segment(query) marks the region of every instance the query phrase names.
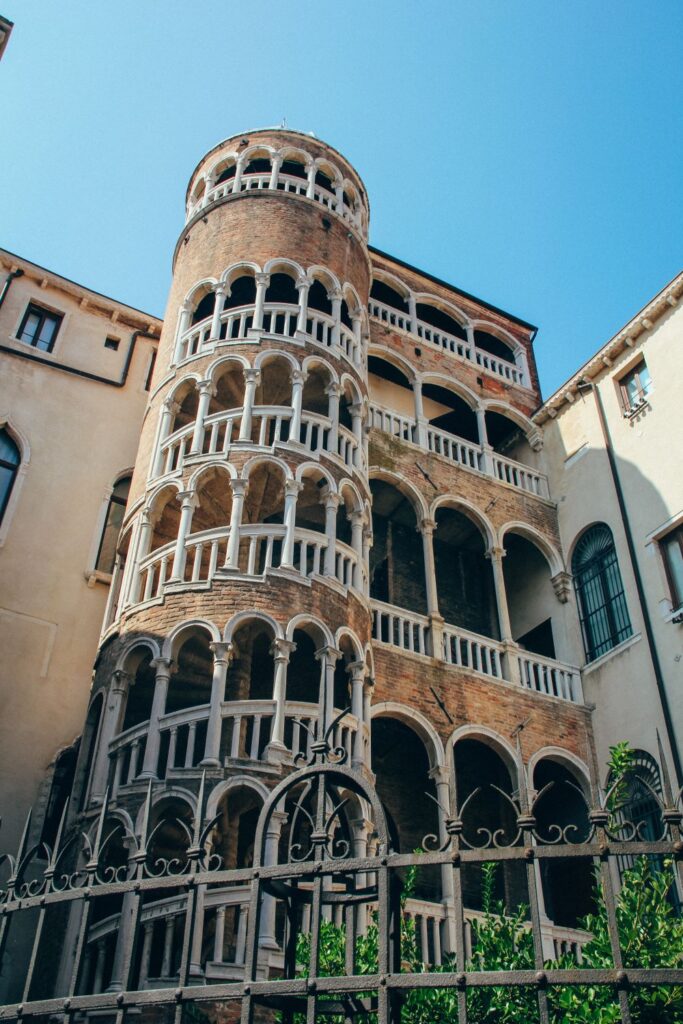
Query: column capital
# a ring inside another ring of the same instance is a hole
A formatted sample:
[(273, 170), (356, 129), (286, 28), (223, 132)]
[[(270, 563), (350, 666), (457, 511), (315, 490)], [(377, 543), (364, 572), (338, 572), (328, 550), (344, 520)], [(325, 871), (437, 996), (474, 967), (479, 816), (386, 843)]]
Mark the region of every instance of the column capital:
[(305, 276), (299, 276), (296, 280), (295, 284), (298, 289), (302, 289), (309, 290), (313, 283), (311, 279)]
[(194, 308), (194, 305), (191, 299), (187, 299), (182, 302), (181, 307), (181, 312), (192, 312)]
[(353, 524), (358, 525), (359, 523), (362, 525), (366, 523), (366, 519), (364, 510), (356, 509), (347, 515), (347, 520)]
[(324, 393), (329, 396), (339, 396), (341, 393), (341, 388), (340, 384), (336, 381), (333, 380), (324, 387)]
[(299, 495), (303, 488), (303, 484), (299, 481), (290, 479), (285, 481), (284, 489), (286, 497)]
[(195, 490), (187, 490), (185, 491), (179, 491), (175, 497), (181, 501), (181, 508), (186, 509), (188, 508), (193, 509), (197, 506), (197, 495)]
[(173, 659), (162, 657), (151, 660), (150, 665), (155, 669), (156, 679), (164, 678), (168, 679), (172, 675), (176, 668)]
[(211, 379), (205, 379), (198, 382), (196, 386), (200, 395), (209, 394), (213, 397), (216, 393), (216, 387), (214, 383)]
[(563, 570), (551, 577), (551, 583), (558, 600), (563, 604), (568, 602), (570, 597), (572, 587), (573, 577), (571, 573), (564, 571)]
[(245, 383), (259, 383), (261, 376), (261, 370), (257, 368), (248, 367), (243, 369), (243, 373), (245, 381)]
[(314, 657), (319, 661), (327, 660), (333, 664), (343, 657), (343, 652), (340, 650), (330, 645), (325, 645), (316, 651)]
[(217, 296), (224, 296), (228, 288), (227, 284), (223, 281), (219, 281), (213, 288), (214, 294)]
[(362, 681), (364, 680), (368, 670), (365, 661), (360, 660), (347, 664), (346, 669), (347, 673), (351, 676), (352, 681)]
[(538, 451), (542, 450), (544, 442), (544, 437), (542, 433), (539, 429), (531, 429), (526, 436), (528, 442), (534, 451), (538, 452)]
[(429, 518), (422, 518), (418, 524), (418, 531), (424, 535), (432, 536), (436, 529), (436, 520)]
[(167, 396), (163, 401), (163, 407), (174, 415), (180, 410), (180, 404), (171, 396)]
[(117, 669), (113, 671), (112, 676), (111, 690), (114, 692), (124, 692), (132, 683), (134, 678), (132, 673), (126, 671), (121, 669)]
[(337, 493), (328, 491), (323, 497), (323, 504), (326, 509), (331, 508), (338, 508), (341, 502), (341, 496)]
[(297, 645), (292, 641), (287, 640), (283, 638), (275, 638), (270, 646), (270, 652), (276, 661), (288, 663), (291, 655), (297, 649)]
[(492, 545), (485, 551), (485, 557), (493, 561), (501, 561), (506, 555), (505, 547)]
[(438, 783), (449, 785), (450, 783), (451, 773), (447, 765), (437, 765), (428, 770), (428, 777)]
[(307, 379), (308, 375), (305, 371), (298, 369), (292, 369), (290, 377), (292, 383), (299, 383), (303, 384)]
[(248, 481), (240, 478), (232, 478), (228, 481), (232, 492), (233, 498), (242, 497), (246, 496), (248, 489)]
[(233, 650), (233, 644), (230, 642), (217, 641), (219, 642), (211, 642), (209, 646), (214, 656), (214, 664), (222, 664), (229, 665), (232, 658)]
[(334, 288), (327, 292), (327, 297), (331, 302), (336, 301), (341, 301), (343, 297), (342, 290)]
[(270, 274), (262, 272), (259, 272), (254, 275), (255, 282), (257, 286), (266, 287), (270, 284)]

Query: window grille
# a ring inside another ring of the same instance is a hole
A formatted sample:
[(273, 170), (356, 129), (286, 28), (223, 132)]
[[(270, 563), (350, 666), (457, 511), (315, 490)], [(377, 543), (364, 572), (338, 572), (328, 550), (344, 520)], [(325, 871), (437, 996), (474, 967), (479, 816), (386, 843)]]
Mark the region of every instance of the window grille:
[(586, 531), (578, 541), (572, 561), (572, 567), (578, 600), (586, 658), (590, 662), (604, 654), (631, 636), (632, 632), (623, 585), (611, 530), (604, 524), (598, 524)]

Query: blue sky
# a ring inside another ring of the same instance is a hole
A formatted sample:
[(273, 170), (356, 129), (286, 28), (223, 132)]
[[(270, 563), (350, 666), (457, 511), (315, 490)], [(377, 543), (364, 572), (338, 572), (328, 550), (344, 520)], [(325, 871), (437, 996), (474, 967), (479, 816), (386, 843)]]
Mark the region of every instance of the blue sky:
[(683, 267), (682, 167), (683, 5), (680, 1), (495, 0), (284, 2), (233, 0), (203, 4), (164, 0), (72, 2), (4, 0), (3, 12), (16, 26), (0, 67), (2, 246), (123, 301), (161, 316), (169, 287), (171, 251), (182, 226), (184, 192), (189, 174), (205, 150), (233, 133), (286, 120), (289, 127), (314, 132), (352, 160), (367, 185), (371, 203), (371, 242), (378, 247), (538, 325), (536, 352), (544, 394), (548, 394)]

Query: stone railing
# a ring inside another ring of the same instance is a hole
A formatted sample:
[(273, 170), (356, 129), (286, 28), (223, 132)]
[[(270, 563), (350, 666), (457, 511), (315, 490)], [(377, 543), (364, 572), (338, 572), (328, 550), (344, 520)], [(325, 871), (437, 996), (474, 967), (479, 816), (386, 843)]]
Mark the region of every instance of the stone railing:
[(512, 383), (528, 387), (523, 370), (515, 364), (495, 356), (478, 348), (467, 340), (459, 338), (418, 319), (414, 321), (409, 314), (370, 298), (369, 307), (370, 315), (388, 325), (396, 327), (437, 347), (462, 360), (475, 363), (489, 373)]
[(522, 650), (517, 644), (510, 642), (505, 643), (473, 633), (450, 624), (439, 625), (436, 634), (428, 616), (422, 615), (372, 599), (373, 625), (373, 640), (415, 654), (437, 657), (446, 664), (485, 676), (494, 680), (510, 682), (542, 694), (579, 704), (583, 703), (580, 668)]
[(547, 476), (526, 465), (498, 454), (489, 449), (485, 450), (479, 445), (426, 424), (423, 436), (415, 419), (380, 406), (372, 402), (369, 407), (369, 425), (403, 441), (413, 443), (466, 469), (481, 473), (517, 489), (549, 500), (549, 488)]
[[(248, 340), (254, 329), (255, 305), (247, 305), (226, 310), (220, 314), (218, 337), (212, 337), (212, 316), (187, 329), (180, 339), (177, 358), (180, 362), (212, 351), (218, 344)], [(309, 307), (306, 313), (304, 335), (306, 339), (344, 358), (356, 368), (363, 368), (362, 344), (351, 329), (344, 324), (337, 324), (331, 315)], [(278, 338), (294, 339), (300, 337), (297, 328), (299, 320), (299, 306), (292, 304), (265, 303), (260, 332)], [(335, 327), (338, 327), (338, 345), (335, 338)]]

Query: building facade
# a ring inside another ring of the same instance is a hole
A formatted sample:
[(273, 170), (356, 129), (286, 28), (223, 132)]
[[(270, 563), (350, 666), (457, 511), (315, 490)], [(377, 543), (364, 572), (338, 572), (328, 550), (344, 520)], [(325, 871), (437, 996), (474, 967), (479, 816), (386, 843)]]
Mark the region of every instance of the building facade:
[[(522, 790), (538, 795), (549, 785), (593, 794), (612, 743), (626, 738), (649, 756), (677, 763), (671, 718), (680, 715), (674, 690), (680, 594), (680, 480), (633, 525), (635, 542), (654, 545), (663, 564), (630, 563), (618, 500), (596, 424), (595, 397), (608, 370), (612, 417), (625, 427), (616, 457), (648, 473), (639, 425), (654, 408), (682, 282), (671, 285), (644, 357), (657, 391), (646, 387), (639, 342), (603, 353), (542, 408), (533, 349), (535, 327), (368, 245), (369, 199), (356, 170), (330, 146), (300, 133), (279, 129), (237, 135), (206, 153), (189, 180), (185, 223), (173, 255), (173, 280), (163, 325), (3, 253), (9, 276), (0, 317), (5, 362), (16, 379), (7, 391), (0, 464), (6, 474), (3, 567), (8, 583), (6, 693), (13, 706), (7, 780), (25, 779), (16, 812), (35, 795), (40, 774), (61, 750), (28, 836), (50, 844), (65, 826), (106, 835), (113, 879), (144, 836), (155, 835), (153, 862), (171, 865), (198, 818), (210, 831), (201, 840), (235, 877), (252, 866), (261, 809), (323, 740), (377, 789), (393, 851), (410, 854), (429, 833), (446, 843), (449, 814), (456, 803), (477, 808), (469, 828), (494, 834)], [(251, 896), (245, 884), (198, 885), (191, 912), (171, 888), (143, 902), (131, 891), (112, 898), (85, 927), (63, 917), (64, 952), (42, 987), (65, 993), (78, 949), (77, 989), (94, 994), (165, 986), (178, 977), (215, 984), (244, 977)], [(422, 871), (407, 910), (417, 923), (424, 959), (436, 963), (458, 946), (455, 908), (462, 899), (471, 919), (481, 912), (481, 877), (473, 867), (456, 897), (451, 869), (436, 865)], [(590, 870), (568, 873), (558, 860), (536, 871), (544, 954), (582, 942), (577, 924), (590, 905)], [(281, 972), (286, 925), (275, 894), (265, 895), (257, 938), (265, 971)], [(378, 824), (361, 798), (346, 823), (348, 845), (360, 859), (376, 846)], [(292, 836), (297, 809), (284, 790), (263, 839), (272, 857)], [(657, 679), (638, 594), (637, 571), (647, 580), (645, 606), (665, 652), (664, 688)], [(13, 998), (27, 941), (20, 936), (5, 951), (5, 998)], [(497, 879), (502, 899), (515, 906), (529, 883), (510, 862)], [(44, 580), (21, 574), (21, 560), (39, 536)], [(73, 445), (85, 421), (98, 425), (85, 453)], [(623, 485), (634, 507), (643, 493), (635, 472)], [(590, 572), (609, 579), (600, 602), (592, 598)], [(45, 505), (58, 509), (58, 528), (45, 530)], [(482, 784), (496, 788), (496, 802), (476, 801)], [(565, 824), (582, 817), (567, 796)], [(85, 718), (80, 745), (66, 755)], [(29, 646), (36, 665), (21, 663)]]

